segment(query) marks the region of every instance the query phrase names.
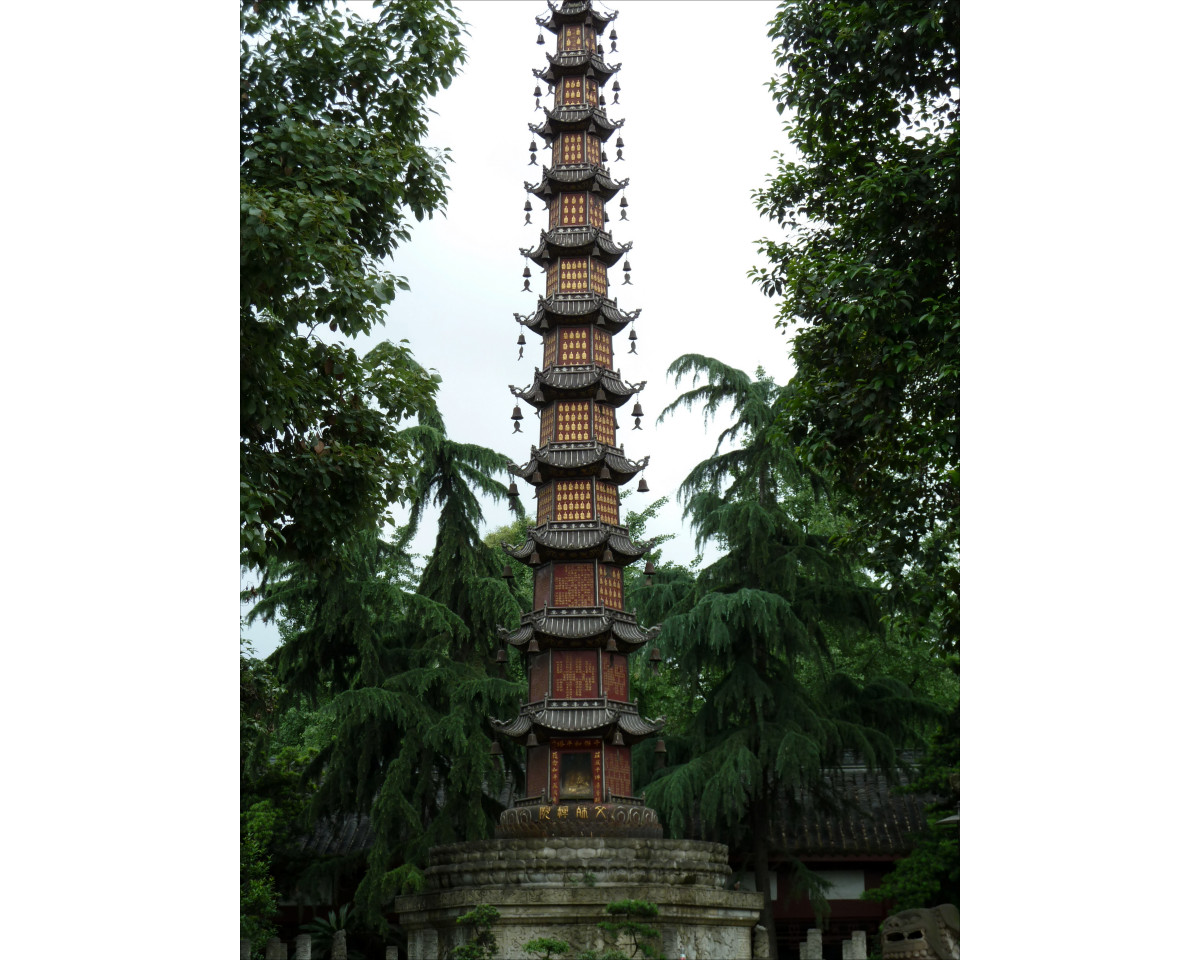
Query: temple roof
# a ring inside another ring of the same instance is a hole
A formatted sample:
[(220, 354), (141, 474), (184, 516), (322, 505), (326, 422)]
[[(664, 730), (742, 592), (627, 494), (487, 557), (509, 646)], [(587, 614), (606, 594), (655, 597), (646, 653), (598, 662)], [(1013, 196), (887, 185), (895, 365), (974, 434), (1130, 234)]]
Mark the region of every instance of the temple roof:
[(509, 722), (488, 718), (497, 732), (515, 739), (526, 736), (532, 729), (540, 738), (558, 734), (583, 734), (604, 735), (615, 729), (620, 730), (628, 746), (660, 731), (666, 723), (663, 719), (648, 721), (638, 716), (636, 704), (602, 698), (587, 700), (543, 700), (523, 705), (517, 718)]
[(543, 166), (542, 181), (536, 185), (528, 182), (524, 184), (527, 192), (544, 200), (563, 192), (584, 190), (597, 193), (607, 202), (628, 185), (628, 178), (620, 181), (612, 179), (604, 166), (593, 164), (559, 164), (550, 169)]
[(509, 388), (514, 395), (538, 408), (548, 406), (553, 400), (583, 397), (591, 397), (619, 408), (645, 387), (645, 380), (635, 384), (620, 380), (619, 372), (594, 364), (554, 366), (544, 371), (535, 368), (533, 385), (520, 390), (510, 384)]
[(529, 129), (535, 134), (550, 142), (562, 131), (585, 131), (594, 134), (605, 142), (612, 132), (623, 126), (625, 120), (609, 121), (603, 107), (584, 104), (556, 106), (552, 109), (544, 109), (547, 119), (540, 127), (530, 122)]
[(526, 318), (514, 312), (514, 318), (524, 326), (534, 331), (542, 331), (561, 324), (595, 323), (602, 328), (618, 332), (640, 315), (641, 307), (627, 314), (618, 308), (615, 300), (588, 294), (558, 294), (548, 297), (539, 296), (537, 310)]
[[(551, 84), (556, 83), (561, 76), (574, 75), (595, 76), (599, 85), (603, 86), (611, 76), (621, 69), (621, 63), (609, 65), (603, 59), (603, 51), (590, 52), (585, 50), (559, 52), (555, 54), (547, 53), (548, 66), (541, 70), (533, 69), (534, 76)], [(581, 72), (580, 67), (588, 68)]]
[(509, 464), (509, 472), (531, 482), (534, 472), (540, 472), (543, 478), (590, 475), (592, 466), (608, 467), (612, 481), (622, 485), (648, 465), (649, 455), (638, 461), (632, 461), (625, 457), (623, 447), (617, 448), (597, 442), (585, 443), (554, 443), (542, 448), (531, 447), (531, 460), (523, 465)]
[(513, 646), (524, 648), (535, 636), (540, 644), (546, 641), (566, 642), (573, 646), (602, 646), (611, 637), (617, 644), (619, 652), (628, 653), (637, 649), (658, 636), (661, 626), (643, 629), (638, 625), (634, 614), (608, 607), (580, 608), (545, 608), (522, 615), (519, 627), (514, 632), (498, 626), (497, 631), (501, 639)]
[(575, 257), (588, 256), (601, 261), (608, 267), (613, 266), (632, 247), (632, 243), (616, 244), (610, 234), (596, 227), (586, 226), (566, 227), (557, 227), (549, 231), (541, 231), (539, 245), (536, 249), (520, 248), (521, 253), (532, 260), (543, 263), (561, 257)]
[(601, 35), (607, 27), (618, 15), (618, 10), (607, 13), (593, 9), (590, 0), (564, 0), (557, 7), (552, 3), (548, 3), (551, 12), (549, 17), (535, 17), (535, 21), (550, 32), (557, 34), (562, 25), (584, 22), (590, 17), (596, 28), (597, 36)]
[(606, 548), (612, 551), (614, 565), (624, 567), (634, 562), (651, 549), (650, 545), (637, 544), (629, 536), (627, 528), (593, 520), (589, 521), (551, 521), (529, 530), (526, 542), (518, 548), (502, 542), (503, 549), (513, 559), (531, 565), (529, 559), (536, 549), (540, 555), (538, 563), (559, 560), (571, 560), (586, 561), (600, 558)]

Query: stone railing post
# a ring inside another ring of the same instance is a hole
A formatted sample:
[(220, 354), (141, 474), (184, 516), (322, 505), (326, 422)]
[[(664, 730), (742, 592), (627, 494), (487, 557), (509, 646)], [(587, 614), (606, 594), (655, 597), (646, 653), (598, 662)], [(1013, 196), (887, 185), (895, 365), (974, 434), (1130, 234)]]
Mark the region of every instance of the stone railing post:
[(842, 956), (843, 960), (867, 960), (868, 955), (867, 950), (866, 935), (865, 931), (852, 931), (852, 939), (843, 941), (842, 946)]
[(273, 937), (268, 941), (265, 951), (265, 956), (266, 960), (287, 960), (287, 948), (285, 944), (280, 941), (278, 937)]
[(240, 960), (250, 960), (251, 956), (251, 941), (244, 939), (240, 940)]
[(330, 956), (331, 960), (348, 960), (346, 934), (346, 930), (339, 930), (334, 932), (332, 939)]
[(300, 934), (296, 936), (295, 947), (294, 960), (312, 960), (311, 934)]
[(385, 952), (385, 960), (399, 960), (398, 951), (398, 946), (392, 945), (394, 946), (387, 946)]
[(822, 956), (822, 935), (819, 929), (810, 928), (807, 932), (805, 944), (801, 944), (800, 955), (801, 960), (821, 960)]
[(758, 924), (753, 927), (752, 934), (752, 950), (754, 960), (769, 960), (770, 954), (768, 930), (762, 924)]

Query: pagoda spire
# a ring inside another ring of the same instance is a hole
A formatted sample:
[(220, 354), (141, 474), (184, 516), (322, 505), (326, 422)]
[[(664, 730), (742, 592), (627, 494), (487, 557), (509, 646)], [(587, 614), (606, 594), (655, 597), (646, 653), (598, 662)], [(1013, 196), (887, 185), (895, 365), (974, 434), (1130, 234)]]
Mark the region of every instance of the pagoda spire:
[(532, 315), (513, 315), (524, 328), (542, 339), (542, 362), (528, 387), (509, 386), (518, 403), (513, 416), (519, 430), (522, 403), (534, 408), (539, 432), (526, 463), (510, 465), (512, 496), (518, 495), (517, 479), (533, 486), (537, 503), (536, 522), (523, 545), (503, 545), (510, 558), (533, 569), (534, 603), (515, 631), (500, 629), (500, 661), (511, 651), (525, 657), (528, 697), (515, 719), (490, 721), (498, 734), (526, 747), (526, 796), (501, 814), (497, 837), (568, 835), (661, 837), (662, 829), (655, 812), (634, 795), (630, 748), (661, 730), (664, 722), (644, 720), (630, 696), (628, 656), (656, 637), (660, 628), (643, 629), (624, 605), (624, 568), (640, 560), (651, 547), (633, 542), (620, 517), (620, 487), (638, 478), (650, 458), (631, 459), (617, 442), (618, 409), (639, 429), (642, 410), (636, 398), (646, 382), (627, 382), (613, 364), (613, 341), (641, 312), (623, 313), (609, 293), (608, 270), (620, 263), (629, 283), (628, 244), (613, 241), (606, 206), (629, 182), (611, 177), (605, 145), (624, 122), (607, 118), (604, 90), (621, 66), (604, 60), (605, 31), (615, 51), (614, 13), (594, 9), (591, 0), (562, 0), (536, 23), (555, 38), (555, 49), (534, 75), (549, 88), (544, 122), (529, 127), (551, 149), (551, 165), (525, 189), (546, 206), (547, 223), (536, 245), (520, 252), (545, 272), (545, 288)]

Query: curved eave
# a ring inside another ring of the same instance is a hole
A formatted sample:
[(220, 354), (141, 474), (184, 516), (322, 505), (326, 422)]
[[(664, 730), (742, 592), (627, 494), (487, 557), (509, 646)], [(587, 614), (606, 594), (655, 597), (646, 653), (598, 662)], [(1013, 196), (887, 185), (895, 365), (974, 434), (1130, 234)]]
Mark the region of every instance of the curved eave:
[(550, 168), (543, 166), (542, 181), (535, 185), (525, 181), (524, 185), (528, 193), (546, 202), (561, 192), (584, 190), (597, 193), (606, 202), (610, 200), (630, 183), (628, 178), (618, 181), (613, 179), (602, 165), (592, 164), (560, 164)]
[(548, 232), (542, 230), (539, 245), (536, 249), (519, 248), (522, 255), (542, 265), (561, 257), (578, 257), (587, 256), (601, 261), (608, 267), (614, 266), (632, 247), (632, 243), (617, 244), (611, 239), (611, 235), (595, 227), (557, 227)]
[[(622, 406), (645, 387), (645, 381), (635, 384), (623, 381), (619, 378), (619, 374), (605, 367), (593, 364), (582, 366), (554, 366), (545, 371), (535, 369), (534, 384), (520, 391), (510, 384), (510, 391), (517, 397), (540, 409), (547, 406), (554, 400), (592, 397), (618, 408)], [(598, 387), (604, 396), (596, 396)]]
[(535, 550), (539, 553), (539, 563), (567, 560), (581, 561), (599, 559), (607, 547), (613, 554), (613, 566), (624, 567), (634, 563), (650, 549), (650, 545), (637, 544), (629, 537), (627, 528), (614, 526), (598, 521), (552, 521), (529, 530), (526, 542), (517, 548), (503, 542), (502, 547), (511, 558), (532, 567), (530, 558)]
[(549, 3), (551, 14), (547, 17), (539, 16), (535, 17), (535, 22), (548, 31), (557, 35), (561, 26), (585, 22), (591, 17), (598, 38), (618, 16), (618, 10), (607, 13), (594, 9), (589, 0), (565, 0), (557, 7)]
[(529, 124), (529, 130), (549, 143), (561, 132), (587, 132), (597, 136), (605, 143), (613, 132), (623, 126), (624, 119), (613, 121), (608, 119), (604, 108), (585, 104), (558, 106), (545, 111), (546, 118), (542, 125)]
[(520, 476), (528, 482), (533, 482), (532, 477), (535, 472), (541, 472), (543, 480), (553, 477), (572, 477), (590, 474), (592, 468), (608, 467), (614, 482), (621, 484), (629, 481), (648, 465), (649, 455), (640, 461), (630, 461), (621, 450), (600, 443), (582, 444), (567, 444), (563, 443), (531, 450), (531, 460), (523, 465), (509, 464), (510, 473)]
[(622, 610), (602, 607), (588, 608), (546, 608), (521, 615), (520, 627), (512, 631), (502, 628), (496, 630), (500, 639), (516, 649), (525, 650), (532, 639), (551, 648), (564, 643), (573, 646), (582, 645), (595, 648), (604, 648), (610, 638), (616, 643), (619, 652), (625, 654), (634, 652), (657, 637), (662, 629), (660, 624), (644, 630), (637, 624), (635, 616)]
[(549, 298), (539, 295), (537, 308), (534, 313), (524, 317), (514, 312), (514, 318), (524, 326), (535, 332), (541, 332), (563, 324), (595, 323), (602, 328), (617, 333), (640, 316), (641, 308), (627, 313), (618, 308), (615, 300), (588, 294), (578, 295), (555, 294)]
[(600, 51), (590, 53), (586, 51), (572, 51), (546, 55), (548, 66), (539, 71), (536, 67), (532, 70), (534, 77), (555, 85), (563, 76), (586, 76), (597, 80), (601, 87), (616, 73), (621, 69), (621, 63), (609, 64), (604, 61)]
[(637, 715), (636, 708), (630, 703), (601, 700), (585, 701), (577, 705), (564, 705), (562, 700), (549, 707), (545, 701), (524, 705), (518, 717), (511, 721), (499, 721), (490, 717), (490, 722), (496, 732), (514, 739), (526, 736), (531, 730), (542, 740), (562, 734), (599, 736), (608, 741), (616, 730), (620, 730), (626, 745), (630, 746), (660, 731), (665, 724), (664, 720), (648, 721)]

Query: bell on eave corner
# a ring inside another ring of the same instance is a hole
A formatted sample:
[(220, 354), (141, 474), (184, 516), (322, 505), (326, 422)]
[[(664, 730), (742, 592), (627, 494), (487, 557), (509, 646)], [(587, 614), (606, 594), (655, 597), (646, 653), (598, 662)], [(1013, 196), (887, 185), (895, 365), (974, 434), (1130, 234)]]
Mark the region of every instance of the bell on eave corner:
[(624, 746), (624, 741), (620, 729), (615, 729), (612, 740), (612, 745), (617, 746)]
[(536, 85), (534, 90), (535, 102), (535, 109), (540, 108), (540, 97), (543, 95), (541, 90), (540, 85)]
[[(617, 48), (616, 43), (618, 38), (615, 30), (609, 33), (611, 43), (610, 52), (617, 52)], [(614, 85), (614, 93), (619, 89), (619, 85)]]
[(545, 40), (544, 35), (540, 32), (539, 32), (536, 43), (539, 45), (545, 45)]
[(656, 743), (654, 750), (656, 757), (656, 766), (659, 770), (665, 766), (667, 751), (664, 739), (659, 739)]
[(502, 578), (510, 581), (514, 579), (514, 574), (511, 565), (505, 564), (502, 570)]
[(540, 653), (540, 647), (535, 638), (531, 638), (526, 648), (526, 652), (529, 654), (536, 654)]
[(532, 730), (528, 735), (525, 746), (529, 748), (536, 747), (539, 745), (537, 737), (535, 733)]
[(646, 479), (642, 477), (639, 482), (637, 492), (642, 493), (649, 492), (649, 488)]
[(611, 564), (615, 562), (615, 559), (611, 549), (606, 546), (601, 556), (601, 562)]
[(503, 645), (497, 651), (495, 658), (497, 664), (506, 664), (509, 658), (507, 651)]
[(523, 418), (523, 414), (518, 404), (514, 409), (511, 418), (514, 422), (514, 428), (513, 432), (521, 432), (521, 427), (520, 422)]

